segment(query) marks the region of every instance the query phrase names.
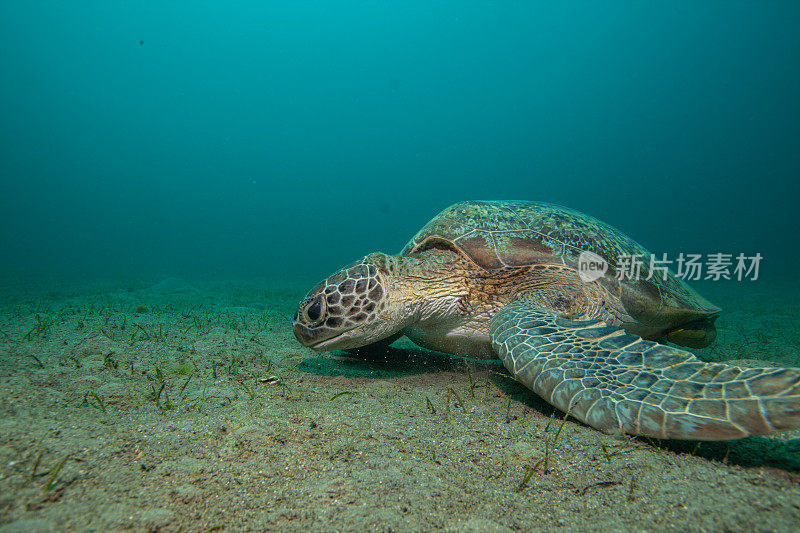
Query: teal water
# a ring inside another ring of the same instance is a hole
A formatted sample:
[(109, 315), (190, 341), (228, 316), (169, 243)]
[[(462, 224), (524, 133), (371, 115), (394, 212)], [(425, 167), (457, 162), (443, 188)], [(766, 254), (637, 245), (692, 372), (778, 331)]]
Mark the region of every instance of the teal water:
[(141, 3), (91, 2), (5, 2), (0, 5), (0, 214), (0, 276), (241, 276), (317, 278), (373, 250), (397, 251), (435, 212), (466, 198), (546, 200), (580, 209), (621, 228), (656, 253), (762, 253), (762, 276), (792, 280), (800, 256), (796, 244), (800, 165), (800, 4), (794, 2), (597, 3), (593, 2), (408, 2), (396, 3), (344, 2)]
[(800, 366), (798, 298), (800, 161), (800, 3), (795, 0), (660, 2), (429, 1), (375, 2), (0, 1), (0, 531), (458, 531), (799, 530), (800, 430), (721, 443), (608, 436), (560, 412), (511, 378), (499, 361), (464, 358), (423, 350), (405, 338), (378, 354), (318, 353), (298, 343), (290, 321), (304, 293), (329, 274), (372, 251), (399, 252), (413, 234), (442, 209), (462, 200), (537, 200), (576, 208), (621, 229), (657, 255), (730, 253), (761, 257), (758, 280), (701, 280), (691, 284), (721, 309), (716, 343), (693, 352), (704, 361), (742, 366)]

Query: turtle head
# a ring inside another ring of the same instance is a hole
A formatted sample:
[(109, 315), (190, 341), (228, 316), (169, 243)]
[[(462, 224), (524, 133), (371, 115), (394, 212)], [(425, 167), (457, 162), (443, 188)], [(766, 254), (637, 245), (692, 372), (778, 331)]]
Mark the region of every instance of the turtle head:
[(322, 351), (353, 349), (374, 343), (399, 331), (404, 325), (401, 311), (397, 305), (393, 305), (389, 280), (394, 270), (394, 258), (381, 253), (373, 253), (333, 274), (309, 292), (299, 305), (293, 319), (293, 327), (296, 338), (305, 346)]

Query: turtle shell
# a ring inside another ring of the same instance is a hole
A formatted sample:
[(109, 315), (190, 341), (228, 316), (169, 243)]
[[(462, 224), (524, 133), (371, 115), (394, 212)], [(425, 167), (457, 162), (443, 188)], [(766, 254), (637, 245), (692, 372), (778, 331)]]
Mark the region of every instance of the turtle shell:
[(610, 261), (622, 254), (648, 254), (644, 248), (616, 229), (592, 217), (571, 209), (546, 203), (519, 201), (472, 201), (459, 203), (447, 208), (434, 218), (414, 236), (402, 251), (403, 255), (418, 253), (431, 248), (450, 248), (461, 252), (482, 268), (487, 270), (505, 267), (518, 267), (556, 260), (575, 265), (581, 252), (590, 251)]
[[(558, 263), (577, 269), (579, 255), (584, 251), (592, 252), (606, 260), (609, 269), (599, 282), (606, 284), (611, 292), (621, 299), (632, 316), (645, 323), (663, 323), (665, 307), (685, 311), (687, 320), (696, 318), (698, 314), (716, 315), (720, 310), (686, 285), (671, 272), (663, 280), (661, 272), (656, 272), (648, 281), (651, 254), (642, 246), (622, 232), (603, 222), (573, 209), (546, 203), (522, 201), (469, 201), (450, 206), (435, 217), (415, 235), (403, 249), (402, 255), (416, 254), (432, 248), (449, 249), (459, 252), (468, 258), (479, 268), (486, 270), (533, 265), (539, 263)], [(618, 261), (623, 256), (638, 257), (642, 264), (638, 279), (617, 279)], [(674, 322), (678, 317), (672, 316), (669, 321)]]

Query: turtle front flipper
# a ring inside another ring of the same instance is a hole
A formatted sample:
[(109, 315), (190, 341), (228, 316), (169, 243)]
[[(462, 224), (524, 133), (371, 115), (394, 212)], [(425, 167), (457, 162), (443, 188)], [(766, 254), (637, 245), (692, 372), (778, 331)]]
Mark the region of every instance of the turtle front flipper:
[(517, 301), (506, 306), (494, 316), (490, 328), (493, 347), (513, 376), (551, 404), (591, 426), (607, 433), (641, 435), (670, 439), (727, 440), (791, 429), (800, 427), (800, 369), (758, 368), (744, 369), (727, 365), (703, 362), (687, 351), (645, 340), (598, 320), (566, 320), (530, 301)]

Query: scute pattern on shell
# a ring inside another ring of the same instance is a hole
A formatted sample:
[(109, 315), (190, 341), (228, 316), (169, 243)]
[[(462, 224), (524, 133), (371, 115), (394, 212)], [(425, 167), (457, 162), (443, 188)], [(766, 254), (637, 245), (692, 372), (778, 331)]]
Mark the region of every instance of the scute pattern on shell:
[(429, 239), (451, 242), (481, 266), (488, 269), (510, 266), (523, 266), (558, 257), (574, 262), (582, 251), (589, 250), (610, 261), (622, 254), (647, 254), (646, 249), (616, 229), (592, 217), (565, 207), (539, 202), (517, 201), (470, 201), (456, 204), (445, 209), (425, 226), (403, 249), (403, 255), (424, 250)]
[(648, 281), (650, 252), (622, 232), (595, 218), (570, 208), (548, 203), (527, 201), (466, 201), (448, 207), (435, 217), (410, 240), (400, 254), (407, 255), (438, 247), (452, 247), (462, 252), (480, 267), (489, 270), (507, 267), (518, 267), (541, 263), (557, 262), (576, 268), (580, 252), (591, 251), (608, 261), (607, 279), (614, 279), (617, 274), (616, 264), (621, 256), (641, 255), (642, 264), (638, 281), (631, 282), (641, 293), (652, 295), (657, 307), (670, 301), (688, 302), (699, 308), (709, 306), (707, 301), (699, 299), (697, 294), (672, 275), (663, 280), (658, 272)]

